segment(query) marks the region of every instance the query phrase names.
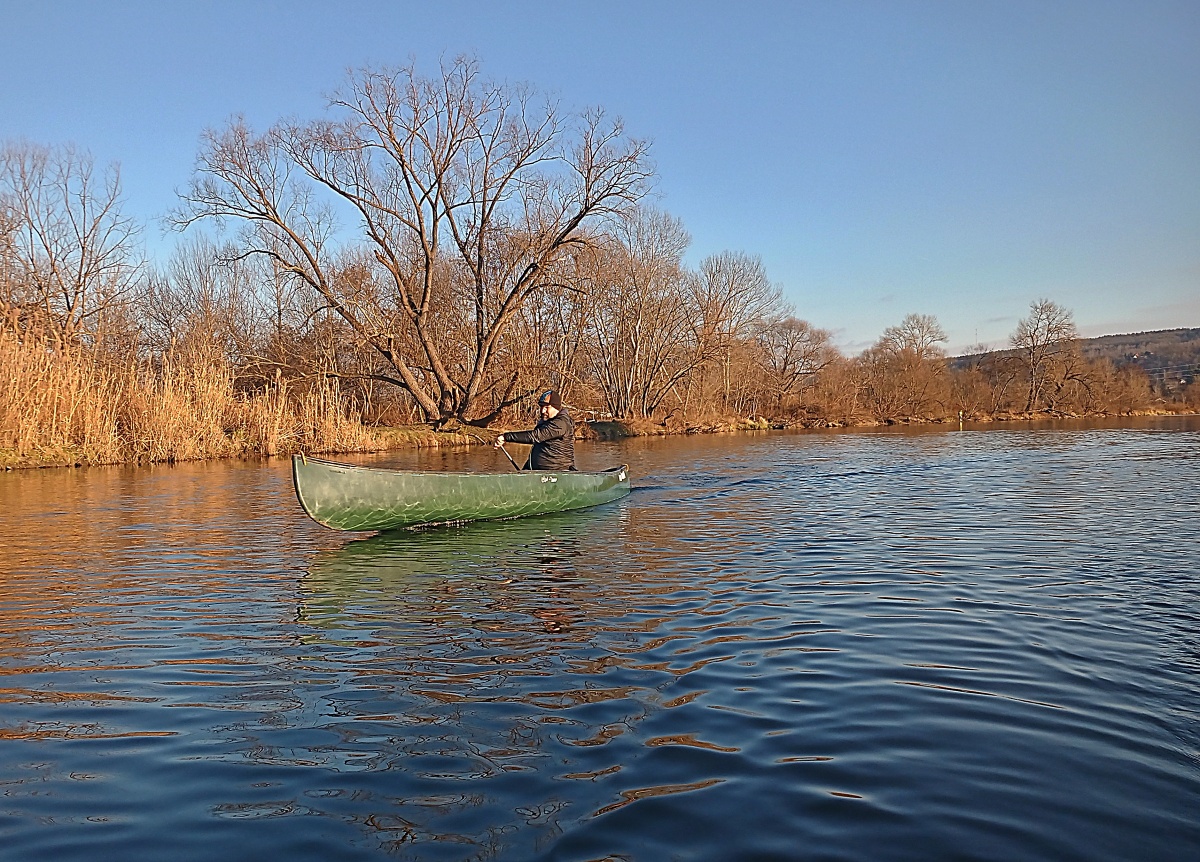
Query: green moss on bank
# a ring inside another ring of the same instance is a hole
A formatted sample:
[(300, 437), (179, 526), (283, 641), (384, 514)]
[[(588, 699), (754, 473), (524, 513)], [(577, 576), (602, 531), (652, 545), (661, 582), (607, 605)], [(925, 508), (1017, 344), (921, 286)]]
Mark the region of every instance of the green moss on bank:
[(94, 455), (79, 448), (69, 447), (59, 447), (47, 449), (39, 449), (23, 453), (11, 448), (0, 448), (0, 469), (6, 470), (51, 467), (80, 467), (85, 465), (101, 463)]

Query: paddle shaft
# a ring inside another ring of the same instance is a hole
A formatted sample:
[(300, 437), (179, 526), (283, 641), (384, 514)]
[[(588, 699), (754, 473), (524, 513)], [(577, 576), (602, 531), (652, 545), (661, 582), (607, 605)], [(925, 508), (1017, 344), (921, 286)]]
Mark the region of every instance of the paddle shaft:
[[(503, 446), (503, 444), (499, 444), (497, 448), (500, 448), (503, 452), (516, 471), (521, 472), (521, 469), (512, 457)], [(482, 436), (468, 432), (464, 432), (469, 436), (473, 437), (483, 442), (488, 442)]]
[(498, 447), (505, 455), (512, 465), (516, 471), (520, 472), (521, 468), (517, 464), (510, 454), (509, 454), (502, 443)]

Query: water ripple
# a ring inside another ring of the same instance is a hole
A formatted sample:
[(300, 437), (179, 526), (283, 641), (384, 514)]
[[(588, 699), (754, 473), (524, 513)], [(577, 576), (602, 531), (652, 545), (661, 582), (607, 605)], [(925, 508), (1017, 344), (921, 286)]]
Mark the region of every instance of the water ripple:
[(1199, 434), (1193, 419), (1167, 427), (1000, 429), (979, 433), (768, 434), (600, 444), (580, 456), (630, 463), (637, 487), (625, 502), (584, 512), (355, 539), (319, 530), (297, 513), (284, 465), (241, 463), (1, 475), (0, 620), (0, 792), (7, 824), (0, 859), (160, 858), (166, 840), (182, 858), (411, 859), (1191, 859), (1200, 857), (1200, 638)]

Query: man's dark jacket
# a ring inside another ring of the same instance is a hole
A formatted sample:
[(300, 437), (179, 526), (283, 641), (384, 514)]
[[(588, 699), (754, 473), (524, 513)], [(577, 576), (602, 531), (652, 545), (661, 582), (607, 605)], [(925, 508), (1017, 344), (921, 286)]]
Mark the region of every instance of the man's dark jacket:
[(535, 470), (549, 470), (562, 471), (575, 469), (574, 450), (574, 437), (575, 423), (564, 407), (555, 417), (538, 422), (534, 429), (527, 431), (503, 432), (504, 441), (525, 444), (532, 444), (528, 468)]

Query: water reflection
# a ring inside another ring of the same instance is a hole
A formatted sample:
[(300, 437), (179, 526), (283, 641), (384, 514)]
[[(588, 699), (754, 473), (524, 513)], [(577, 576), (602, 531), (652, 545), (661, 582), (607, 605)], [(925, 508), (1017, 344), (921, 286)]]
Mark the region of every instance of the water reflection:
[[(663, 619), (628, 614), (655, 593), (654, 578), (633, 578), (627, 566), (604, 567), (593, 549), (608, 547), (616, 557), (628, 539), (629, 517), (619, 506), (526, 520), (378, 536), (319, 554), (302, 583), (301, 621), (312, 628), (309, 645), (371, 651), (371, 662), (357, 662), (356, 690), (378, 693), (334, 705), (338, 718), (403, 724), (406, 735), (381, 765), (418, 781), (491, 781), (510, 773), (524, 773), (523, 805), (513, 809), (514, 826), (549, 828), (569, 804), (555, 788), (556, 781), (599, 783), (622, 771), (621, 755), (598, 750), (635, 730), (652, 714), (690, 704), (701, 692), (665, 699), (661, 692), (687, 670), (670, 670), (665, 662), (642, 662), (637, 655), (663, 647), (673, 637), (638, 645), (637, 637)], [(649, 747), (677, 745), (730, 753), (738, 748), (707, 742), (694, 734), (653, 736)], [(711, 786), (715, 780), (621, 790), (618, 796), (629, 800)], [(603, 803), (603, 793), (596, 798), (594, 817), (620, 807), (626, 802)], [(472, 810), (495, 803), (487, 796), (471, 798)]]
[(727, 437), (629, 441), (621, 459), (597, 448), (588, 458), (630, 461), (636, 490), (616, 505), (543, 517), (352, 539), (312, 526), (294, 504), (284, 464), (197, 465), (147, 470), (55, 471), (0, 479), (0, 789), (8, 818), (0, 858), (156, 858), (166, 837), (189, 858), (402, 859), (912, 859), (1192, 859), (1200, 852), (1197, 663), (1200, 432), (1087, 428)]

